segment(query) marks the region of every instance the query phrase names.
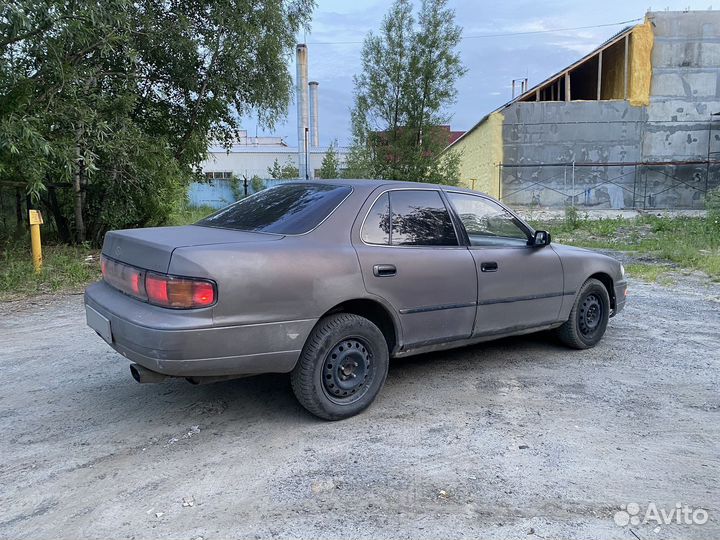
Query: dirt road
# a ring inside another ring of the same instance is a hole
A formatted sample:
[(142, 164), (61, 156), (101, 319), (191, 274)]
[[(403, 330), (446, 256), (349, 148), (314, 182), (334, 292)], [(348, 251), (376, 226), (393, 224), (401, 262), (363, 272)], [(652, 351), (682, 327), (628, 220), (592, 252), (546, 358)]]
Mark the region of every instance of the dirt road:
[[(720, 536), (720, 287), (683, 282), (672, 288), (632, 281), (629, 308), (611, 322), (605, 339), (596, 349), (580, 352), (567, 350), (543, 334), (394, 362), (381, 397), (365, 414), (339, 423), (326, 423), (309, 416), (293, 399), (286, 376), (266, 376), (197, 387), (181, 382), (140, 386), (130, 378), (127, 361), (114, 352), (85, 325), (80, 295), (0, 305), (0, 538), (242, 538), (291, 537), (531, 538), (580, 537), (607, 538), (716, 538)], [(615, 524), (630, 514), (615, 514), (628, 503), (637, 503), (641, 521), (650, 503), (669, 513), (678, 503), (707, 512), (707, 524)]]

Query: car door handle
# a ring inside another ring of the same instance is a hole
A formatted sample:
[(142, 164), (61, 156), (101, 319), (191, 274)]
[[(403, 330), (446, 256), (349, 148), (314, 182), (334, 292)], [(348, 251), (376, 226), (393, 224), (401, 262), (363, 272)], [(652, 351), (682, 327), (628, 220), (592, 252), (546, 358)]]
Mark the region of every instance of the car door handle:
[(397, 270), (395, 265), (389, 264), (377, 264), (373, 266), (373, 274), (377, 277), (381, 277), (392, 276), (396, 275)]
[(482, 262), (481, 265), (481, 271), (484, 272), (495, 272), (498, 270), (498, 266), (497, 262)]

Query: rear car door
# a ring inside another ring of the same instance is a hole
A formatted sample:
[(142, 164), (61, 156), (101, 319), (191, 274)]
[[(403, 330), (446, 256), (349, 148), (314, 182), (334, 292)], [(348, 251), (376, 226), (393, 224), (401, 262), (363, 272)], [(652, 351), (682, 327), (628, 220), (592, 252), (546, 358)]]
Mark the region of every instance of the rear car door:
[(383, 190), (372, 195), (361, 212), (353, 236), (353, 242), (358, 255), (367, 292), (383, 298), (392, 305), (399, 317), (403, 335), (403, 343), (406, 348), (470, 336), (473, 330), (477, 292), (477, 279), (473, 257), (461, 243), (445, 202), (438, 189), (407, 188)]
[(478, 287), (477, 314), (472, 336), (492, 335), (546, 325), (557, 321), (562, 303), (564, 286), (563, 271), (560, 258), (550, 246), (536, 247), (528, 245), (531, 232), (525, 225), (500, 204), (486, 197), (467, 193), (448, 191), (447, 196), (466, 234), (470, 252), (475, 261)]

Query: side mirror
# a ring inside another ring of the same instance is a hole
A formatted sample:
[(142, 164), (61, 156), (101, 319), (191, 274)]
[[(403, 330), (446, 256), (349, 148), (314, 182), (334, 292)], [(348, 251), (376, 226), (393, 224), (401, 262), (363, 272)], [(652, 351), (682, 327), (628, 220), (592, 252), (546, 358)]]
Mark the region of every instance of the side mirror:
[(541, 247), (549, 245), (551, 242), (551, 236), (549, 232), (540, 230), (536, 230), (534, 234), (532, 245), (534, 247)]

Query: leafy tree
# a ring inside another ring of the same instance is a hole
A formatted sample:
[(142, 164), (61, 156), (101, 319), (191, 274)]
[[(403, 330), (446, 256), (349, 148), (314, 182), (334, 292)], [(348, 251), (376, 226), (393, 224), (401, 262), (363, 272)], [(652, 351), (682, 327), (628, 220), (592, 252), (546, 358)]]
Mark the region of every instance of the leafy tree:
[(251, 184), (252, 188), (254, 194), (265, 189), (266, 188), (266, 184), (265, 180), (264, 180), (257, 175), (254, 175), (251, 180)]
[(322, 160), (320, 172), (320, 179), (333, 179), (339, 177), (339, 160), (335, 149), (337, 145), (337, 141), (333, 141), (330, 145)]
[[(183, 197), (187, 185), (207, 151), (210, 139), (229, 144), (239, 129), (239, 118), (252, 109), (268, 127), (286, 112), (292, 84), (286, 61), (294, 46), (296, 32), (308, 22), (314, 0), (137, 0), (73, 0), (8, 0), (0, 6), (0, 181), (22, 182), (33, 197), (45, 205), (55, 219), (59, 231), (73, 231), (75, 240), (100, 242), (106, 229), (161, 224)], [(71, 184), (72, 191), (48, 188), (55, 184)]]
[(369, 175), (392, 179), (457, 183), (459, 157), (451, 155), (438, 156), (448, 144), (447, 132), (439, 127), (450, 121), (446, 109), (456, 98), (455, 82), (465, 73), (457, 49), (461, 37), (461, 28), (455, 24), (455, 12), (447, 7), (448, 0), (422, 0), (417, 20), (413, 14), (411, 0), (396, 0), (383, 20), (379, 34), (370, 33), (364, 41), (362, 71), (355, 78), (355, 98), (351, 118), (353, 130), (353, 145), (348, 162), (348, 169)]
[(281, 165), (276, 157), (272, 166), (267, 169), (271, 178), (278, 179), (295, 179), (299, 178), (299, 168), (293, 164), (289, 157), (285, 164)]

